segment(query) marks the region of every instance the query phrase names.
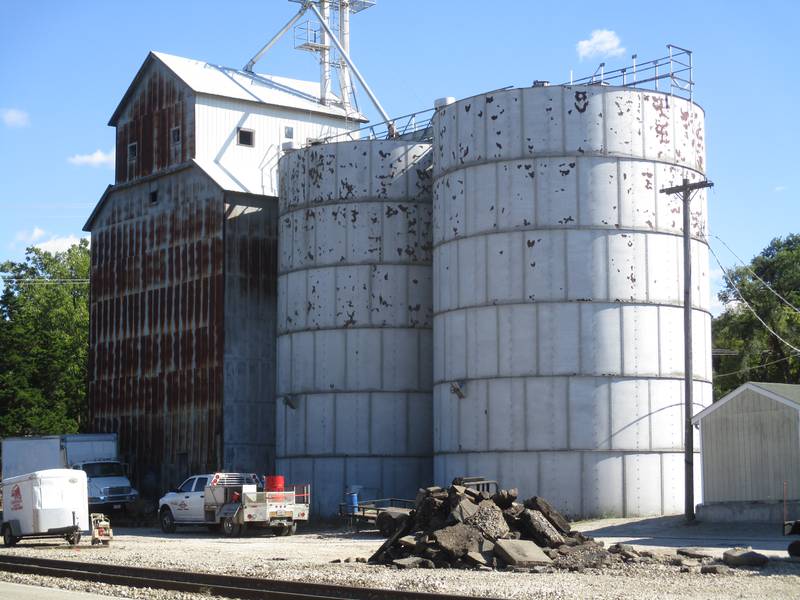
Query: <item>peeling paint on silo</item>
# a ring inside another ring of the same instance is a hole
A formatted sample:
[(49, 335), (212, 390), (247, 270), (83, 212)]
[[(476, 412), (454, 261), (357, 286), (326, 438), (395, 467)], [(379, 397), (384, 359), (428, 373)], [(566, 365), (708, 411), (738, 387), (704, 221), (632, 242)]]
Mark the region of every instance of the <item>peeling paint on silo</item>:
[[(663, 187), (705, 178), (704, 115), (699, 107), (683, 99), (656, 92), (606, 86), (555, 86), (502, 90), (470, 98), (438, 108), (434, 120), (434, 471), (437, 485), (461, 475), (480, 475), (520, 489), (523, 495), (542, 494), (570, 515), (646, 515), (679, 512), (683, 509), (682, 383), (683, 379), (681, 202), (658, 192)], [(699, 192), (692, 201), (696, 413), (711, 402), (709, 283), (705, 193)], [(450, 389), (456, 381), (466, 396), (460, 399)]]
[(289, 153), (280, 160), (280, 205), (278, 311), (277, 469), (290, 481), (312, 483), (313, 511), (322, 517), (335, 514), (347, 486), (362, 486), (361, 497), (407, 497), (432, 479), (432, 259), (431, 145), (389, 141), (357, 141), (314, 146)]

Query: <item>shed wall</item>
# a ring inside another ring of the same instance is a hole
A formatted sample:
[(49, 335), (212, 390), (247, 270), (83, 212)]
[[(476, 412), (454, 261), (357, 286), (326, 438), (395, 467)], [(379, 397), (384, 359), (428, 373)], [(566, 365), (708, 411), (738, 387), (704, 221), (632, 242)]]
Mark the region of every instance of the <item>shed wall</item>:
[(787, 482), (787, 495), (790, 500), (800, 500), (800, 448), (799, 411), (749, 389), (745, 389), (737, 396), (701, 420), (703, 495), (703, 503), (742, 501), (777, 501), (783, 499), (783, 484)]
[[(111, 191), (93, 223), (90, 314), (89, 401), (93, 432), (118, 432), (120, 453), (131, 465), (133, 478), (142, 494), (158, 498), (163, 490), (178, 484), (187, 473), (213, 470), (222, 463), (223, 327), (224, 254), (223, 243), (223, 192), (197, 168), (190, 168)], [(157, 190), (159, 200), (151, 204), (151, 192)]]

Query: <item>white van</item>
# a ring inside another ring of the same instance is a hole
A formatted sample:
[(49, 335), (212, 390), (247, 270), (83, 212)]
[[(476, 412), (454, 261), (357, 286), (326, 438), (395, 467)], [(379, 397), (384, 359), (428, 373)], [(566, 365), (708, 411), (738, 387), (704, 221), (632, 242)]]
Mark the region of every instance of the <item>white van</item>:
[(82, 531), (89, 531), (87, 477), (84, 471), (70, 469), (48, 469), (5, 479), (0, 484), (3, 497), (3, 518), (1, 527), (4, 546), (13, 546), (22, 538), (64, 537), (72, 546), (79, 543)]

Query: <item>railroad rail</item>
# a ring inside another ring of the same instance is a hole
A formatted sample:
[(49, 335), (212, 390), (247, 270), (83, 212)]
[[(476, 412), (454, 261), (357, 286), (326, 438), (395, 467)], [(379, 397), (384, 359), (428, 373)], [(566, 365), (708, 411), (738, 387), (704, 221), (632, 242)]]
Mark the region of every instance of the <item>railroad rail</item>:
[(211, 594), (223, 597), (251, 600), (305, 600), (342, 599), (365, 600), (442, 600), (446, 599), (465, 600), (474, 597), (408, 591), (354, 587), (316, 583), (267, 579), (159, 569), (121, 565), (37, 558), (13, 555), (0, 555), (0, 571), (55, 577), (61, 577), (131, 587), (169, 590), (194, 593)]

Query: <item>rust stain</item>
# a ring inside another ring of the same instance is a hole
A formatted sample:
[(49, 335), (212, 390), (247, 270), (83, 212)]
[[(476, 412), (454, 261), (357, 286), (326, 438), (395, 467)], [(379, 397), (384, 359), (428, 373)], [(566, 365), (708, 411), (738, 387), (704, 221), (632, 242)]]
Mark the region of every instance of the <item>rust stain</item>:
[[(90, 311), (89, 402), (94, 432), (118, 432), (121, 452), (131, 466), (133, 479), (143, 494), (156, 497), (186, 473), (217, 469), (221, 442), (223, 381), (223, 215), (221, 202), (209, 202), (189, 177), (174, 182), (172, 198), (160, 200), (158, 208), (141, 209), (148, 190), (135, 188), (121, 190), (110, 198), (103, 218), (97, 220), (92, 235), (92, 265)], [(258, 268), (257, 248), (241, 250), (242, 260)]]

